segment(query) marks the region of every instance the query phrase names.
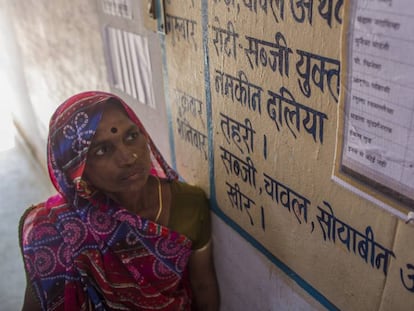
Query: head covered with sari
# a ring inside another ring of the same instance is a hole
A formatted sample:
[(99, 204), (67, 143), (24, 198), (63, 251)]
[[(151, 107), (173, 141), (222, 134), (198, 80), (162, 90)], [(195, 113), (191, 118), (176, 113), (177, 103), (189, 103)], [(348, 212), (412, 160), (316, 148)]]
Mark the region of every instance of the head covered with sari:
[(43, 309), (52, 310), (186, 310), (190, 308), (191, 300), (186, 267), (191, 253), (191, 241), (184, 236), (154, 222), (130, 212), (86, 180), (83, 175), (87, 164), (88, 151), (108, 102), (115, 102), (123, 108), (131, 121), (136, 124), (140, 131), (147, 139), (147, 145), (151, 159), (151, 167), (150, 174), (171, 180), (177, 179), (177, 175), (166, 163), (136, 115), (124, 101), (115, 95), (103, 92), (84, 92), (71, 97), (58, 107), (50, 120), (47, 152), (49, 176), (58, 193), (45, 202), (34, 207), (25, 216), (22, 231), (22, 248), (28, 280)]

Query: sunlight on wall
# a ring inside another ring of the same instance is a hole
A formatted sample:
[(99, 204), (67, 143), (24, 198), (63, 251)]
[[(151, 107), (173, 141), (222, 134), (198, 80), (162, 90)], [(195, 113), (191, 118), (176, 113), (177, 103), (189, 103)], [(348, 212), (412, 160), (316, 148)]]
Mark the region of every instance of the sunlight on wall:
[(15, 128), (13, 123), (12, 118), (11, 110), (13, 106), (11, 89), (4, 71), (0, 71), (0, 83), (2, 92), (4, 96), (0, 105), (0, 152), (3, 151), (14, 148), (15, 144)]

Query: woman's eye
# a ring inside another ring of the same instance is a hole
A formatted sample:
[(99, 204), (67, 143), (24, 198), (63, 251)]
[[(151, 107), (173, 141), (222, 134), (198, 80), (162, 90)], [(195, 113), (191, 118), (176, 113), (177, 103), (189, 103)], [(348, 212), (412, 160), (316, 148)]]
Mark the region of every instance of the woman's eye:
[(102, 146), (98, 148), (97, 148), (94, 150), (94, 154), (97, 156), (101, 156), (105, 155), (108, 151), (108, 150), (107, 146)]
[(138, 131), (135, 131), (131, 132), (127, 135), (126, 140), (128, 141), (132, 141), (134, 140), (139, 136), (139, 132)]

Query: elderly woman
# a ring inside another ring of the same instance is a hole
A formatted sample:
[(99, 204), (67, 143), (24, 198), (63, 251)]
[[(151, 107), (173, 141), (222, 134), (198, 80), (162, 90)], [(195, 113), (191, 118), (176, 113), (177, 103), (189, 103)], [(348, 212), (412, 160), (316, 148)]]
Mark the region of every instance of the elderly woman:
[(71, 97), (58, 107), (50, 122), (48, 142), (48, 167), (50, 178), (59, 193), (45, 202), (29, 208), (21, 218), (20, 227), (20, 240), (28, 282), (23, 309), (32, 310), (218, 310), (218, 288), (212, 258), (212, 249), (210, 239), (210, 220), (208, 202), (202, 189), (177, 181), (177, 175), (166, 163), (136, 115), (120, 98), (112, 94), (101, 92), (86, 92)]

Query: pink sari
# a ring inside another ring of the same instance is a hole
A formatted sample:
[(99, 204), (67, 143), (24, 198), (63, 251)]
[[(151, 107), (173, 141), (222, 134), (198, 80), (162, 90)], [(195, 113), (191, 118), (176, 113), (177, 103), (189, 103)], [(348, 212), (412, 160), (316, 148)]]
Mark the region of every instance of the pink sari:
[[(191, 241), (186, 237), (165, 227), (130, 212), (118, 205), (103, 193), (84, 183), (81, 178), (85, 165), (87, 152), (102, 115), (102, 103), (109, 99), (115, 99), (122, 104), (130, 118), (147, 137), (147, 133), (133, 111), (119, 98), (112, 94), (100, 92), (86, 92), (71, 97), (57, 109), (50, 122), (48, 144), (48, 161), (49, 175), (59, 193), (31, 209), (25, 216), (23, 226), (22, 247), (26, 271), (32, 288), (39, 300), (43, 310), (191, 310), (191, 294), (187, 269), (188, 260), (191, 253)], [(152, 174), (163, 178), (176, 179), (177, 175), (166, 163), (150, 138), (148, 138), (152, 161)]]

